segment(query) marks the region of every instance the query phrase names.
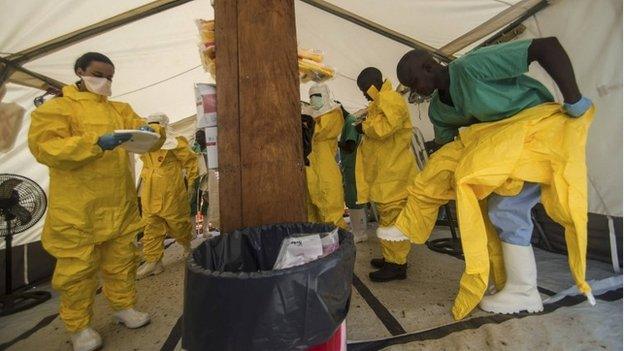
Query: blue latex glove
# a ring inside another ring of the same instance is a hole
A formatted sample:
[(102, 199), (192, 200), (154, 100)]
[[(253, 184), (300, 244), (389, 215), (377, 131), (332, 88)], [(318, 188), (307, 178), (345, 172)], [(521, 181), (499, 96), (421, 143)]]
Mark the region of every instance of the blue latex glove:
[(108, 133), (99, 137), (97, 144), (104, 150), (112, 150), (124, 142), (130, 140), (133, 134), (125, 133)]
[(575, 103), (572, 104), (564, 103), (563, 108), (565, 113), (572, 117), (580, 117), (592, 106), (592, 102), (589, 98), (585, 97), (581, 97), (581, 99)]
[(148, 125), (143, 125), (138, 128), (138, 130), (150, 132), (155, 132), (155, 130), (151, 127)]

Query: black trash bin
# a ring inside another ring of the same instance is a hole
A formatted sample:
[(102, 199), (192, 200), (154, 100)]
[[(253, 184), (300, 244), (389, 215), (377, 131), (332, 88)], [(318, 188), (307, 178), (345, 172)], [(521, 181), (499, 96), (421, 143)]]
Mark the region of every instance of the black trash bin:
[(186, 350), (238, 350), (242, 351), (265, 350), (305, 350), (328, 340), (346, 317), (349, 307), (355, 252), (352, 233), (339, 229), (340, 245), (336, 251), (329, 255), (304, 265), (282, 270), (272, 270), (284, 238), (297, 234), (304, 234), (328, 232), (336, 228), (327, 224), (293, 223), (242, 229), (207, 241), (195, 249), (187, 261), (185, 282), (182, 347)]

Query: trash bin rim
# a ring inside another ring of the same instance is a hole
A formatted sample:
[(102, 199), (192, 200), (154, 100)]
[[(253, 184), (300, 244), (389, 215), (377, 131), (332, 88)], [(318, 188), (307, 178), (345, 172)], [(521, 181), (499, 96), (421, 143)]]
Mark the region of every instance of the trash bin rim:
[[(343, 234), (344, 238), (337, 250), (326, 256), (315, 260), (306, 264), (279, 270), (267, 270), (252, 272), (238, 272), (216, 271), (204, 268), (195, 262), (192, 252), (188, 257), (186, 262), (187, 270), (194, 273), (208, 275), (216, 278), (233, 279), (248, 279), (250, 278), (259, 279), (300, 272), (314, 266), (323, 264), (327, 262), (337, 255), (343, 256), (347, 254), (347, 245), (342, 244), (351, 242), (352, 251), (355, 252), (355, 246), (352, 233), (342, 228), (338, 228), (339, 234)], [(286, 225), (302, 225), (300, 224), (324, 225), (332, 227), (331, 231), (337, 227), (331, 224), (323, 223), (293, 222), (288, 222), (254, 227), (246, 227), (238, 229), (232, 232), (246, 231), (245, 230)], [(199, 245), (204, 245), (209, 241), (217, 238), (210, 238)], [(220, 235), (231, 235), (229, 233)], [(197, 250), (197, 247), (192, 250), (193, 251)]]

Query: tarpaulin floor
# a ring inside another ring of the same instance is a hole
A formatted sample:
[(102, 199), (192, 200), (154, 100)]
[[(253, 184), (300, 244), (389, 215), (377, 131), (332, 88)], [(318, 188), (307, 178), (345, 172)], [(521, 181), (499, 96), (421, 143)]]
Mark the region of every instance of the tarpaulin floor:
[[(450, 311), (465, 263), (460, 259), (432, 251), (425, 246), (414, 246), (409, 258), (408, 280), (380, 284), (371, 282), (368, 278), (370, 258), (379, 256), (378, 242), (372, 241), (357, 244), (357, 255), (351, 307), (347, 321), (349, 350), (429, 350), (486, 349), (525, 350), (529, 349), (560, 350), (622, 350), (622, 299), (621, 276), (601, 283), (609, 286), (609, 291), (601, 291), (596, 306), (592, 307), (581, 296), (569, 296), (546, 306), (544, 313), (537, 315), (493, 315), (477, 310), (462, 321), (453, 321)], [(94, 306), (93, 327), (99, 331), (105, 340), (104, 350), (180, 350), (180, 342), (184, 271), (181, 246), (174, 244), (166, 249), (165, 260), (166, 272), (137, 282), (138, 296), (137, 308), (151, 314), (152, 322), (143, 328), (132, 331), (112, 322), (112, 312), (102, 294), (97, 294)], [(69, 339), (57, 314), (58, 296), (54, 294), (51, 300), (30, 310), (0, 319), (0, 350), (71, 350)], [(565, 256), (536, 249), (538, 265), (538, 284), (544, 300), (573, 285)], [(614, 276), (611, 265), (589, 260), (587, 278), (595, 281)], [(432, 237), (450, 237), (447, 229), (438, 227)], [(49, 290), (49, 285), (38, 288)]]

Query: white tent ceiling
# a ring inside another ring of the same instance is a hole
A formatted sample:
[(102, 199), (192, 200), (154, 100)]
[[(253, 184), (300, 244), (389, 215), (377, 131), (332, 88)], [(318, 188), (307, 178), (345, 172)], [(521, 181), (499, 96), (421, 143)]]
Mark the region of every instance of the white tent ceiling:
[[(194, 0), (103, 33), (25, 63), (25, 68), (65, 83), (71, 83), (76, 79), (72, 67), (75, 59), (86, 51), (100, 51), (111, 57), (117, 67), (112, 90), (116, 99), (129, 102), (139, 114), (144, 115), (157, 111), (166, 112), (174, 122), (195, 114), (194, 82), (213, 82), (209, 75), (203, 72), (198, 53), (198, 33), (194, 22), (196, 18), (212, 19), (215, 15), (210, 0)], [(592, 212), (622, 216), (622, 35), (621, 31), (622, 3), (617, 0), (594, 2), (583, 0), (559, 0), (524, 23), (528, 28), (523, 37), (555, 35), (561, 39), (572, 58), (583, 92), (597, 102), (598, 113), (590, 138), (588, 156), (592, 186), (590, 190)], [(355, 79), (362, 68), (372, 66), (380, 68), (387, 78), (396, 83), (395, 63), (410, 47), (313, 6), (302, 0), (295, 0), (298, 42), (300, 47), (319, 49), (326, 53), (325, 62), (337, 70), (336, 78), (328, 82), (335, 98), (343, 103), (349, 111), (364, 107), (365, 101), (355, 84)], [(513, 6), (529, 4), (518, 0), (396, 0), (392, 1), (366, 0), (329, 0), (328, 3), (434, 48), (439, 49)], [(151, 2), (146, 0), (105, 1), (101, 0), (26, 0), (22, 1), (0, 0), (0, 56), (5, 58), (20, 51)], [(34, 97), (43, 92), (9, 83), (6, 101), (15, 101), (30, 109)], [(412, 105), (413, 119), (428, 139), (432, 137), (432, 130), (426, 114), (426, 107), (420, 106), (420, 120), (418, 107)], [(22, 173), (8, 167), (17, 163), (5, 161), (16, 156), (34, 163), (26, 148), (22, 147), (19, 155), (13, 152), (0, 156), (0, 172)], [(548, 87), (555, 87), (546, 76), (536, 72)], [(476, 46), (476, 42), (459, 51), (456, 57)], [(302, 98), (307, 95), (309, 84), (301, 86)]]
[(377, 0), (331, 0), (329, 2), (381, 25), (420, 41), (435, 48), (440, 48), (507, 9), (512, 5), (516, 4), (520, 0), (421, 0), (417, 1), (409, 0), (394, 0), (383, 4)]
[[(112, 58), (116, 65), (114, 96), (129, 102), (139, 114), (161, 111), (169, 114), (173, 121), (190, 116), (195, 111), (192, 84), (196, 82), (211, 82), (211, 78), (203, 72), (197, 52), (197, 32), (193, 18), (214, 18), (214, 12), (209, 0), (195, 0), (101, 34), (26, 63), (25, 68), (65, 83), (71, 83), (76, 79), (72, 67), (74, 60), (83, 53), (89, 51), (100, 51)], [(388, 4), (373, 0), (360, 1), (332, 0), (330, 3), (436, 48), (443, 46), (519, 2), (519, 0), (398, 0)], [(0, 22), (4, 30), (0, 32), (0, 54), (4, 57), (146, 4), (151, 1), (137, 0), (112, 2), (99, 0), (68, 0), (60, 1), (26, 0), (17, 5), (9, 0), (0, 0)], [(408, 47), (297, 0), (296, 7), (298, 37), (300, 46), (321, 49), (327, 53), (326, 62), (335, 67), (343, 79), (355, 78), (360, 69), (369, 65), (377, 66), (394, 78), (394, 62)], [(351, 91), (344, 102), (349, 107), (361, 106), (365, 101), (353, 98)], [(344, 88), (334, 91), (353, 90), (353, 84), (334, 82)]]

